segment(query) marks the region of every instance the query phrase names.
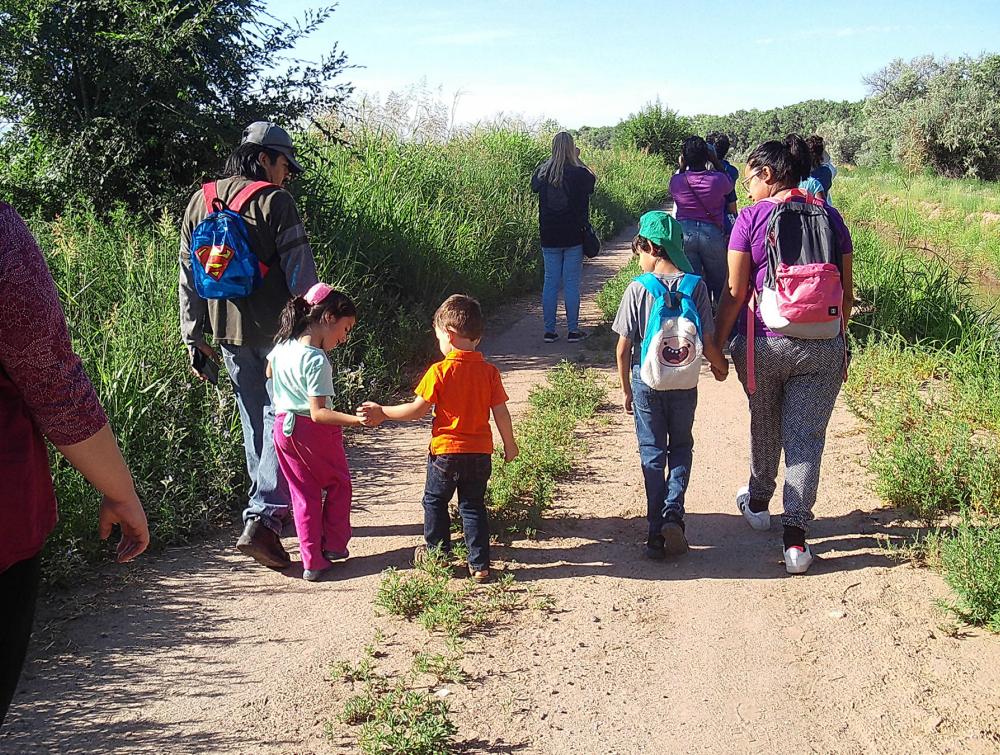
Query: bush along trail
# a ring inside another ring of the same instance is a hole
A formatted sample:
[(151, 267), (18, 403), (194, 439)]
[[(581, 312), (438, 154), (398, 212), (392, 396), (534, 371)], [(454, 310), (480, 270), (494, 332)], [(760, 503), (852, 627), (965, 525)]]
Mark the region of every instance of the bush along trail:
[[(568, 466), (557, 456), (536, 480), (512, 466), (496, 475), (492, 496), (502, 532), (494, 553), (498, 581), (471, 589), (440, 563), (411, 566), (422, 532), (421, 498), (428, 429), (423, 423), (389, 425), (361, 434), (349, 453), (356, 488), (352, 555), (328, 582), (306, 583), (295, 574), (263, 570), (231, 551), (232, 533), (131, 566), (124, 585), (113, 575), (51, 597), (43, 608), (33, 657), (0, 743), (0, 750), (15, 752), (232, 752), (236, 753), (427, 752), (611, 753), (680, 752), (995, 752), (1000, 742), (995, 712), (1000, 704), (1000, 650), (994, 634), (957, 621), (934, 603), (953, 599), (936, 572), (899, 561), (898, 551), (926, 529), (878, 503), (864, 462), (870, 457), (863, 424), (840, 406), (831, 424), (811, 541), (818, 559), (806, 576), (789, 577), (781, 561), (780, 530), (751, 532), (731, 501), (747, 474), (747, 401), (736, 381), (701, 380), (695, 429), (695, 457), (687, 503), (689, 553), (659, 563), (642, 559), (645, 505), (632, 420), (590, 386), (612, 380), (611, 340), (600, 328), (582, 345), (542, 344), (540, 311), (533, 297), (502, 308), (487, 330), (482, 350), (500, 367), (527, 455), (532, 422), (542, 435), (566, 432)], [(584, 326), (598, 326), (597, 292), (629, 259), (627, 232), (584, 269)], [(542, 404), (575, 419), (551, 431), (535, 387), (551, 393)], [(559, 361), (588, 363), (602, 378), (593, 383)]]

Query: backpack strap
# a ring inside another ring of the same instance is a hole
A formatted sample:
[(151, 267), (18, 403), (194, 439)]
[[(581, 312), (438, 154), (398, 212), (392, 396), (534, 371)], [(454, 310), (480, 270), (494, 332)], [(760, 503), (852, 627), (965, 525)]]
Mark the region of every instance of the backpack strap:
[(207, 214), (211, 214), (215, 211), (214, 204), (218, 197), (216, 182), (206, 182), (202, 187)]
[(237, 213), (241, 213), (245, 205), (255, 194), (264, 189), (270, 187), (275, 187), (276, 185), (266, 181), (255, 181), (247, 186), (238, 193), (229, 204), (229, 208)]
[(746, 322), (747, 356), (746, 364), (747, 374), (747, 383), (746, 385), (747, 393), (752, 396), (756, 391), (755, 368), (755, 347), (754, 336), (756, 313), (756, 303), (757, 297), (756, 286), (752, 282), (751, 291), (751, 296), (747, 303)]
[(694, 293), (698, 284), (702, 280), (700, 276), (688, 273), (683, 276), (677, 287), (677, 291), (693, 299), (694, 297)]
[(644, 273), (633, 280), (640, 283), (650, 294), (657, 298), (668, 293), (669, 289), (652, 273)]

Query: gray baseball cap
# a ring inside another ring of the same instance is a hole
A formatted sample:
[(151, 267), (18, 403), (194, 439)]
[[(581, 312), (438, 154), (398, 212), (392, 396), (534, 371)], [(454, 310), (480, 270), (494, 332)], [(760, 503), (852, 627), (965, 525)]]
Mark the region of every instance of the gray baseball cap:
[(257, 121), (249, 125), (243, 132), (241, 143), (248, 143), (260, 145), (285, 155), (289, 162), (291, 168), (294, 173), (302, 173), (304, 169), (297, 161), (295, 157), (295, 149), (290, 136), (287, 131), (273, 123), (265, 121)]

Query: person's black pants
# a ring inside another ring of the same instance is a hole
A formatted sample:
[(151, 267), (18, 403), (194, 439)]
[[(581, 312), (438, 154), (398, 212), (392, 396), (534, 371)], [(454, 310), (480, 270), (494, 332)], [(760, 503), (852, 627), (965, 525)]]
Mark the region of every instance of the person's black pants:
[(0, 728), (3, 723), (17, 686), (26, 654), (31, 632), (39, 587), (41, 556), (38, 554), (32, 558), (18, 562), (0, 574), (0, 633)]

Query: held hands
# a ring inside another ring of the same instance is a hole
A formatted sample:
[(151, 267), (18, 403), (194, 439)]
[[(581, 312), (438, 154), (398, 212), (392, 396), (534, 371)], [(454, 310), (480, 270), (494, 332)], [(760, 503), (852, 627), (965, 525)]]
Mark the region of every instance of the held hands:
[(119, 524), (121, 531), (121, 539), (117, 547), (117, 562), (122, 563), (130, 561), (145, 551), (149, 544), (150, 538), (146, 516), (137, 496), (134, 495), (128, 499), (121, 501), (116, 501), (104, 495), (98, 514), (98, 533), (101, 539), (106, 539), (110, 536), (113, 524)]
[(386, 420), (386, 416), (382, 406), (374, 402), (365, 401), (356, 410), (356, 414), (361, 421), (361, 425), (367, 427), (376, 427)]
[(712, 364), (711, 363), (710, 368), (714, 377), (717, 381), (722, 382), (726, 380), (729, 372), (729, 366), (728, 361), (724, 361), (720, 365)]

